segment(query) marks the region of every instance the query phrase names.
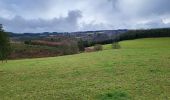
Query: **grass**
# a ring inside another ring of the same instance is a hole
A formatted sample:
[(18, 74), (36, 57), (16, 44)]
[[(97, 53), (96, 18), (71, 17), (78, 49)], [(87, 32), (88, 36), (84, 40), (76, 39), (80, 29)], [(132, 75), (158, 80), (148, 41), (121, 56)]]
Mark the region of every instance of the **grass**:
[(12, 60), (7, 63), (0, 63), (0, 99), (5, 100), (58, 100), (169, 100), (170, 98), (170, 38), (149, 38), (145, 39), (141, 39), (120, 42), (121, 49), (109, 49), (109, 45), (104, 46), (105, 50), (97, 52), (88, 53), (84, 53), (80, 54), (67, 56), (46, 58), (33, 59), (17, 60)]
[[(146, 38), (142, 39), (137, 39), (137, 41), (135, 40), (130, 40), (119, 42), (119, 43), (123, 48), (124, 49), (150, 49), (165, 48), (170, 48), (169, 43), (170, 43), (170, 39), (168, 38)], [(110, 44), (106, 44), (108, 45), (104, 45), (103, 48), (105, 50), (107, 50), (112, 49), (112, 45)]]

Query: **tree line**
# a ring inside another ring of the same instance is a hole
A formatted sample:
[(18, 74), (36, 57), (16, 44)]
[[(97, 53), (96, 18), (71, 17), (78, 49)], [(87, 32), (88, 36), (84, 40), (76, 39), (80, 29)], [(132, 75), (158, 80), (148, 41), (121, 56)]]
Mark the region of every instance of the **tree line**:
[(85, 50), (82, 48), (93, 46), (97, 44), (110, 44), (116, 42), (122, 41), (125, 40), (129, 40), (143, 38), (147, 38), (162, 37), (170, 37), (170, 28), (162, 28), (158, 29), (151, 29), (135, 30), (128, 30), (127, 32), (123, 33), (116, 34), (111, 37), (112, 38), (107, 40), (101, 41), (97, 41), (99, 42), (94, 41), (90, 41), (84, 40), (86, 41), (80, 40), (78, 41), (80, 42), (78, 42), (80, 50)]
[(120, 34), (115, 38), (115, 41), (129, 40), (133, 39), (146, 38), (162, 37), (170, 37), (170, 28), (163, 28), (159, 29), (152, 29), (138, 30), (129, 30), (128, 32)]

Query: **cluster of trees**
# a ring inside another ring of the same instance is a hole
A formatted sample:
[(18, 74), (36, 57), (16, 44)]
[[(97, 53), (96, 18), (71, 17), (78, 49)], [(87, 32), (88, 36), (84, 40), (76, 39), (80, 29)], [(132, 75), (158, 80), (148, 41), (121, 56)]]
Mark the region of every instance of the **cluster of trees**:
[(79, 53), (79, 50), (77, 41), (71, 40), (67, 41), (65, 41), (61, 44), (63, 45), (58, 46), (58, 47), (62, 53), (62, 55), (68, 55), (75, 54)]
[[(82, 48), (93, 46), (97, 44), (109, 44), (114, 43), (125, 40), (137, 39), (142, 38), (146, 38), (161, 37), (170, 37), (170, 28), (163, 28), (161, 29), (154, 29), (138, 30), (130, 30), (126, 32), (113, 35), (111, 39), (100, 41), (93, 41), (89, 40), (88, 42), (88, 40), (82, 41), (84, 40), (79, 40), (79, 42), (78, 42), (80, 50), (85, 50)], [(113, 45), (117, 47), (115, 48), (120, 48), (117, 45), (118, 44), (115, 44)]]
[[(76, 40), (70, 39), (66, 39), (62, 38), (64, 39), (60, 41), (57, 39), (52, 38), (49, 40), (45, 39), (39, 40), (32, 40), (34, 41), (29, 40), (24, 42), (26, 45), (41, 46), (55, 47), (55, 50), (60, 52), (55, 52), (58, 53), (61, 55), (67, 55), (79, 53), (79, 51), (78, 42)], [(55, 55), (57, 55), (56, 53)], [(52, 40), (54, 41), (51, 41)]]
[(0, 60), (2, 60), (2, 63), (5, 59), (7, 63), (7, 59), (10, 54), (11, 51), (9, 38), (8, 34), (3, 30), (2, 24), (0, 24)]
[(120, 34), (115, 38), (115, 41), (129, 40), (133, 39), (146, 38), (162, 37), (170, 37), (170, 28), (164, 28), (160, 29), (153, 29), (139, 30), (129, 30), (128, 32)]
[(61, 43), (59, 42), (52, 42), (48, 41), (36, 40), (30, 41), (32, 40), (28, 40), (28, 41), (23, 42), (28, 45), (35, 45), (48, 46), (52, 46), (53, 47), (61, 45)]

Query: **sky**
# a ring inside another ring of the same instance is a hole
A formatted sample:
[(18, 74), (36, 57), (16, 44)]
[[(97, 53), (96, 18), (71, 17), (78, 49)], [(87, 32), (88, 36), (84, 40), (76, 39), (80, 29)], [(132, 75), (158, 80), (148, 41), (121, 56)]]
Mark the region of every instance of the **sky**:
[(80, 31), (99, 30), (103, 30), (126, 29), (138, 29), (157, 28), (170, 27), (170, 0), (0, 0), (0, 24), (3, 24), (5, 30), (10, 32), (23, 33), (32, 32), (30, 33), (45, 32), (67, 32)]

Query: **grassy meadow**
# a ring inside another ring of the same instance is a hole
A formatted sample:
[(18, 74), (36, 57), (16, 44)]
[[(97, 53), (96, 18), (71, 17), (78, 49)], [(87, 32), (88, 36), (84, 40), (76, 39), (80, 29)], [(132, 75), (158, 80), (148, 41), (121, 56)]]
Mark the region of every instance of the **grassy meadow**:
[(13, 60), (8, 61), (8, 63), (0, 63), (0, 100), (170, 100), (170, 38), (148, 38), (144, 39), (141, 39), (124, 41), (120, 42), (121, 49), (111, 49), (111, 44), (103, 46), (104, 50), (103, 51), (88, 53), (83, 53), (75, 55), (57, 57), (41, 58), (35, 59)]

